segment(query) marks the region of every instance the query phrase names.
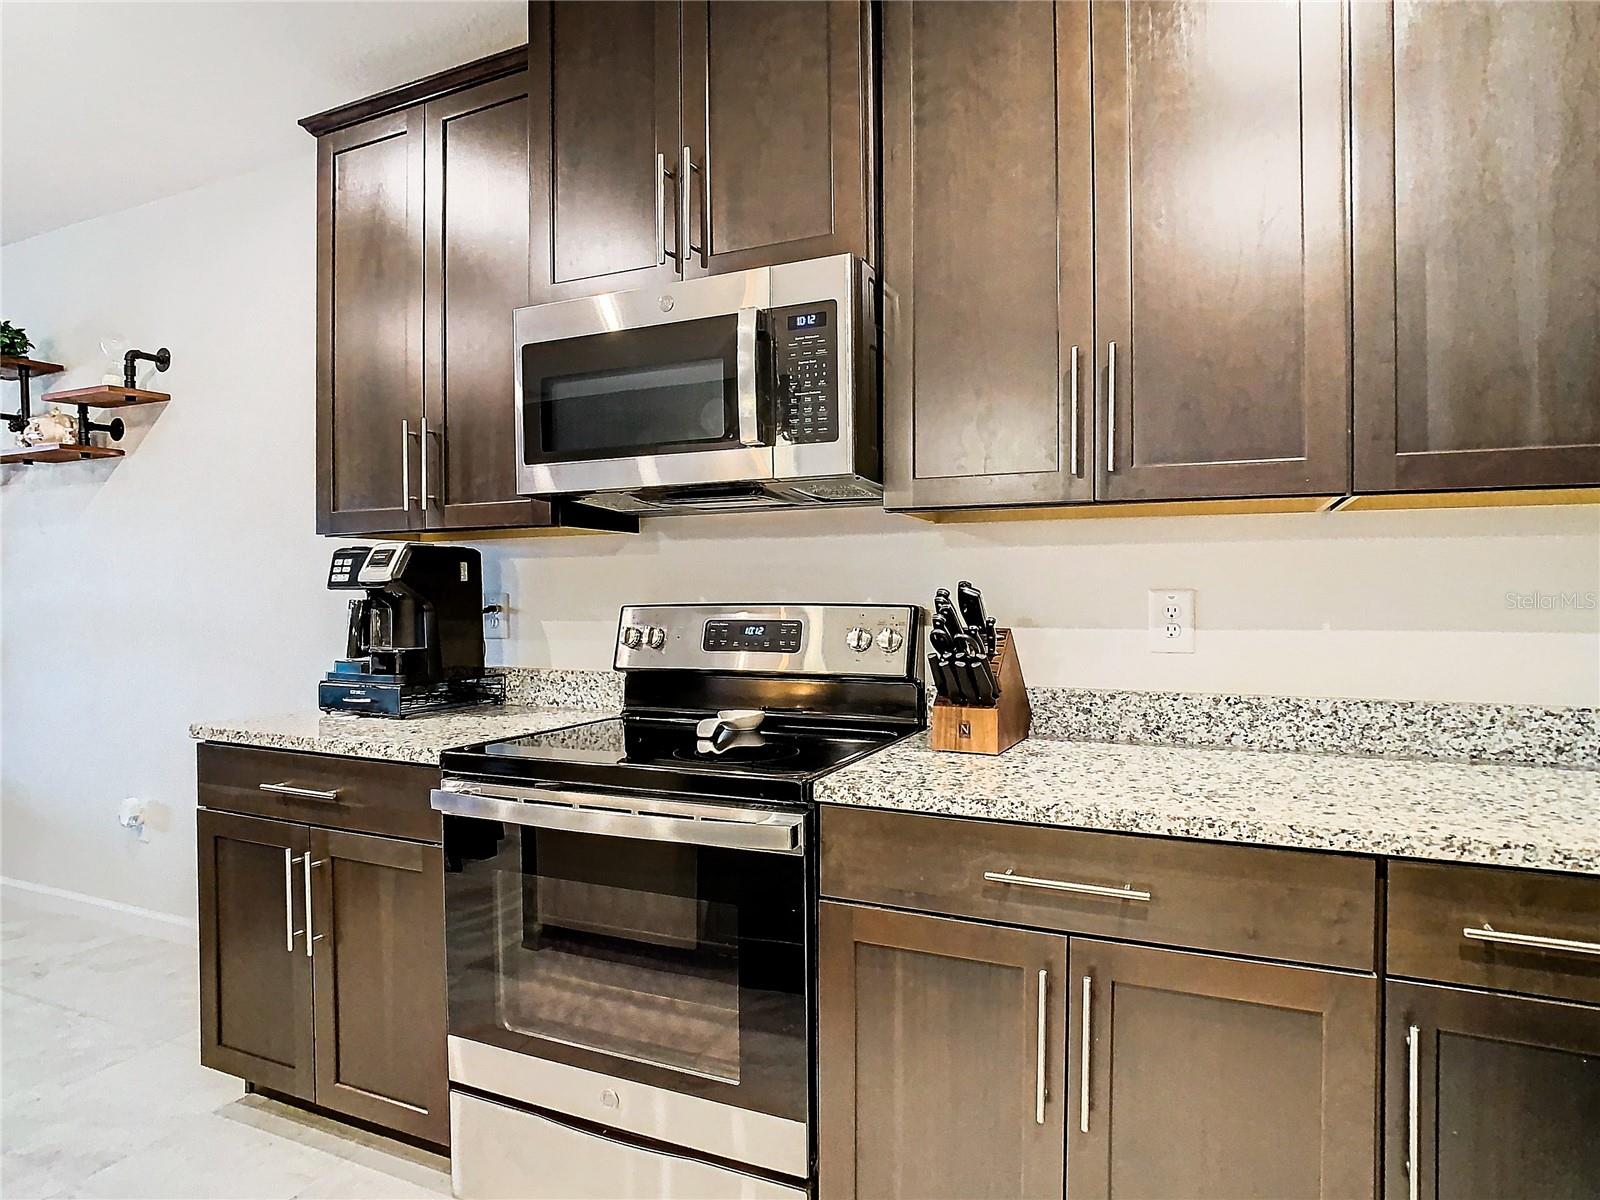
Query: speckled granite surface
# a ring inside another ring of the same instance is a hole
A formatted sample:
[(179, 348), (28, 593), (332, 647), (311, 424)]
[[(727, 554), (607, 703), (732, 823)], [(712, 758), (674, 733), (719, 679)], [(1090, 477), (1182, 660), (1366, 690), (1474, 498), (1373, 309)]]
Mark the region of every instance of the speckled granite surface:
[(1029, 688), (1034, 737), (1158, 746), (1222, 747), (1259, 750), (1600, 768), (1600, 710), (1511, 705), (1113, 691), (1060, 688)]
[(816, 792), (822, 801), (928, 813), (1257, 844), (1572, 871), (1600, 874), (1600, 772), (1554, 768), (1403, 761), (1323, 755), (1116, 745), (1033, 738), (996, 757), (932, 752), (920, 735), (822, 779)]
[(620, 711), (622, 701), (622, 675), (612, 670), (588, 670), (512, 667), (496, 668), (507, 677), (507, 701), (511, 704), (580, 708), (608, 712)]
[(379, 760), (437, 765), (442, 751), (484, 741), (510, 738), (612, 715), (615, 711), (521, 705), (511, 705), (395, 720), (308, 711), (228, 722), (191, 724), (189, 734), (198, 740)]

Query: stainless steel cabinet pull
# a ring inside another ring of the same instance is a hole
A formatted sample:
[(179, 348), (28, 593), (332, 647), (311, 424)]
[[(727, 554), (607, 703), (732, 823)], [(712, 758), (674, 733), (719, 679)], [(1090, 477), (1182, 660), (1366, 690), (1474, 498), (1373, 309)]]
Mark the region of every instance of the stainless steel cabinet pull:
[(419, 449), (421, 457), (421, 480), (422, 502), (424, 509), (437, 502), (437, 498), (431, 494), (429, 484), (429, 429), (426, 417), (421, 420), (421, 430), (419, 440)]
[(303, 931), (294, 928), (293, 917), (293, 890), (292, 877), (293, 867), (299, 860), (294, 857), (290, 848), (284, 847), (284, 896), (285, 918), (286, 952), (293, 953), (293, 939)]
[(1070, 399), (1069, 422), (1069, 450), (1070, 472), (1075, 477), (1082, 477), (1082, 468), (1080, 452), (1079, 346), (1074, 345), (1071, 349), (1069, 372), (1069, 389)]
[(1481, 928), (1463, 928), (1464, 938), (1483, 942), (1582, 955), (1600, 956), (1600, 943), (1518, 933), (1496, 931), (1486, 924)]
[(1046, 1091), (1046, 1055), (1048, 971), (1040, 969), (1038, 976), (1035, 1113), (1036, 1124), (1043, 1125), (1045, 1121)]
[(669, 173), (666, 167), (664, 154), (658, 151), (655, 156), (655, 238), (659, 254), (658, 265), (664, 265), (668, 258), (665, 238), (665, 180)]
[(757, 365), (758, 311), (754, 308), (740, 308), (736, 321), (736, 362), (738, 433), (741, 444), (748, 446), (757, 446), (763, 444), (758, 424)]
[(1116, 342), (1108, 342), (1107, 430), (1106, 441), (1106, 470), (1110, 474), (1116, 470), (1116, 385), (1117, 381)]
[(1408, 1073), (1407, 1152), (1406, 1169), (1408, 1177), (1408, 1200), (1419, 1200), (1420, 1191), (1419, 1148), (1420, 1119), (1419, 1112), (1419, 1095), (1420, 1075), (1419, 1064), (1420, 1042), (1420, 1031), (1417, 1025), (1409, 1025), (1406, 1037), (1408, 1051)]
[(1148, 902), (1152, 899), (1150, 892), (1132, 888), (1131, 884), (1118, 888), (1050, 879), (1016, 875), (1010, 870), (1003, 872), (984, 872), (983, 877), (985, 881), (1016, 886), (1058, 891), (1131, 901)]
[[(700, 169), (693, 164), (690, 146), (684, 145), (681, 151), (678, 179), (679, 189), (680, 218), (682, 231), (681, 258), (685, 260), (690, 252), (705, 255), (704, 247), (695, 245), (691, 233), (692, 211), (693, 175)], [(706, 199), (702, 197), (702, 211), (706, 206)]]
[(326, 860), (313, 860), (309, 852), (302, 857), (303, 871), (305, 915), (305, 953), (308, 958), (313, 956), (313, 943), (325, 935), (313, 933), (312, 905), (312, 887), (311, 872), (313, 868), (325, 865)]
[(301, 787), (287, 783), (263, 783), (258, 785), (258, 789), (264, 792), (300, 798), (331, 802), (336, 802), (339, 798), (340, 793), (337, 789), (323, 790)]
[(412, 500), (411, 494), (409, 490), (409, 443), (412, 436), (407, 419), (402, 419), (402, 481), (403, 511), (409, 512)]
[(1091, 1025), (1092, 977), (1085, 975), (1083, 981), (1081, 1030), (1080, 1097), (1080, 1133), (1089, 1133)]

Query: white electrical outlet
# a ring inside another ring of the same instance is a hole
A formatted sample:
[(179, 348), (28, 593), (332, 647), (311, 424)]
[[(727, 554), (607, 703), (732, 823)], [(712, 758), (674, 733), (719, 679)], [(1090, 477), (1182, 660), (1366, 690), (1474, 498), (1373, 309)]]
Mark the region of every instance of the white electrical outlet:
[(510, 606), (508, 593), (485, 594), (483, 616), (483, 634), (486, 639), (506, 639), (509, 635)]
[(1150, 651), (1158, 653), (1194, 653), (1194, 627), (1195, 593), (1193, 589), (1151, 589), (1148, 594), (1148, 642)]

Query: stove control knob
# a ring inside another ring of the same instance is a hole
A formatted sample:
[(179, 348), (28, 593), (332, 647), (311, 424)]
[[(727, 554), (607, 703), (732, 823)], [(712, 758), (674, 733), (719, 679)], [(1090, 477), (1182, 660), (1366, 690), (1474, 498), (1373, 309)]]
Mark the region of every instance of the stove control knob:
[(853, 652), (860, 653), (866, 651), (872, 643), (872, 634), (864, 628), (857, 626), (849, 630), (846, 635), (846, 644)]
[(653, 650), (659, 651), (665, 646), (667, 631), (661, 627), (649, 627), (646, 637), (648, 646)]
[(876, 641), (879, 648), (886, 653), (893, 653), (900, 649), (904, 642), (903, 635), (897, 630), (891, 627), (885, 627), (879, 631)]
[(644, 630), (636, 626), (626, 626), (621, 633), (621, 641), (624, 647), (631, 649), (636, 649), (640, 647), (644, 638)]

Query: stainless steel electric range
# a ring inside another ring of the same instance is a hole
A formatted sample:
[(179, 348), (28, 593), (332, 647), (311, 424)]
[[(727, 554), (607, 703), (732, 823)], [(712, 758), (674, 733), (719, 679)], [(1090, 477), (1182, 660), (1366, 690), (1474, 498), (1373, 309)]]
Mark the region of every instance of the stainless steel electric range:
[(614, 666), (625, 674), (622, 716), (447, 753), (433, 805), (444, 813), (452, 1160), (456, 1196), (537, 1200), (798, 1197), (809, 1195), (813, 1175), (815, 840), (814, 781), (923, 727), (919, 610), (909, 606), (683, 606), (625, 608), (620, 619)]

